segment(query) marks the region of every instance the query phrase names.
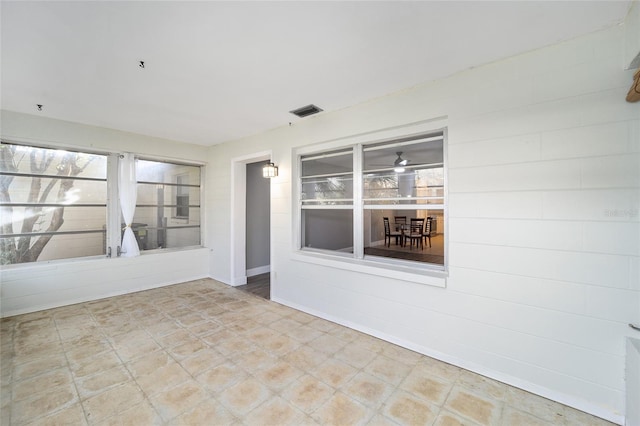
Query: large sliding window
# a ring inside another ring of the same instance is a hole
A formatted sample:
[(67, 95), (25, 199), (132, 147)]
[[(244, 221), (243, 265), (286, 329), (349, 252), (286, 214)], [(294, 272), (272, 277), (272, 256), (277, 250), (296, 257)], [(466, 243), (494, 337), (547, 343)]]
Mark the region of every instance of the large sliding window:
[[(108, 257), (121, 256), (121, 238), (126, 225), (121, 213), (118, 194), (123, 188), (118, 188), (118, 169), (132, 161), (116, 153), (95, 153), (21, 145), (2, 141), (0, 148), (0, 265), (5, 265), (104, 255)], [(200, 227), (201, 166), (136, 159), (137, 203), (131, 227), (141, 251), (147, 250), (201, 246), (201, 232)]]
[(201, 171), (199, 166), (137, 159), (136, 164), (136, 174), (138, 183), (136, 208), (132, 226), (140, 251), (162, 248), (174, 248), (194, 246), (200, 245), (200, 193)]
[(349, 257), (390, 264), (445, 269), (445, 201), (446, 193), (444, 131), (439, 131), (410, 137), (393, 139), (382, 142), (358, 144), (338, 151), (316, 152), (300, 156), (300, 172), (301, 250), (306, 251), (317, 249), (327, 252), (349, 253)]
[(108, 156), (90, 153), (16, 145), (3, 142), (0, 146), (0, 221), (1, 225), (0, 246), (0, 264), (11, 264), (105, 254), (107, 215), (107, 168)]

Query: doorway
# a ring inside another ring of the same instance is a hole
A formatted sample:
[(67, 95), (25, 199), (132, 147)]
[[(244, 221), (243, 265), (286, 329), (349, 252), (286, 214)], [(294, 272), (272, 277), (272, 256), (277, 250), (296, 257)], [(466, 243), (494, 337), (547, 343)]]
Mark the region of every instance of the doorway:
[(262, 167), (271, 157), (271, 152), (263, 152), (232, 159), (232, 176), (231, 247), (231, 280), (230, 284), (242, 290), (254, 292), (257, 284), (261, 288), (256, 294), (269, 297), (270, 287), (265, 289), (265, 285), (270, 286), (271, 243), (270, 234), (270, 189), (271, 181), (262, 177)]

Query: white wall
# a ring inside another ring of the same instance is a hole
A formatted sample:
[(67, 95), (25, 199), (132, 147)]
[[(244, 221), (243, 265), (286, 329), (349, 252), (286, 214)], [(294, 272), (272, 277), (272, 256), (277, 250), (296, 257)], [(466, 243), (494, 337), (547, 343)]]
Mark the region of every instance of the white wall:
[[(498, 62), (333, 113), (322, 113), (254, 137), (212, 147), (209, 156), (212, 171), (208, 177), (207, 205), (228, 206), (231, 200), (230, 159), (270, 148), (281, 175), (271, 181), (272, 297), (277, 301), (311, 312), (615, 421), (624, 420), (624, 339), (633, 333), (626, 323), (640, 321), (640, 224), (639, 219), (640, 105), (624, 102), (633, 72), (623, 70), (624, 32), (618, 27)], [(293, 148), (446, 115), (449, 134), (449, 275), (445, 289), (292, 260), (292, 187), (291, 176)], [(224, 208), (211, 209), (208, 242), (212, 248), (211, 271), (216, 277), (229, 283), (229, 211)]]
[[(207, 277), (209, 272), (208, 248), (190, 250), (147, 253), (135, 258), (104, 258), (78, 259), (5, 266), (0, 269), (0, 316), (8, 316), (120, 294)], [(1, 135), (4, 140), (52, 146), (74, 147), (109, 152), (131, 152), (151, 157), (201, 162), (208, 151), (203, 147), (107, 129), (55, 120), (7, 111), (1, 111)]]

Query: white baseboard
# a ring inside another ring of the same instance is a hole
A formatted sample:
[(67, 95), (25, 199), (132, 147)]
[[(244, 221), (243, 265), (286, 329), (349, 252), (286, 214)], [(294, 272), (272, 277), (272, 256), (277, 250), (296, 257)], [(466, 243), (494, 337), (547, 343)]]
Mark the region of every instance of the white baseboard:
[(249, 277), (266, 273), (270, 273), (270, 265), (266, 265), (258, 267), (249, 269), (246, 270), (246, 276)]

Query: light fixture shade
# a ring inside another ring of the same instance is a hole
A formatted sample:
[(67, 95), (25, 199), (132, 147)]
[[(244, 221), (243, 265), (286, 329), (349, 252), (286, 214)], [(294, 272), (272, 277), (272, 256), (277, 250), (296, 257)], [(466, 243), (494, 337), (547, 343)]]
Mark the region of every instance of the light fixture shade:
[(270, 178), (277, 177), (278, 175), (278, 168), (279, 167), (275, 166), (273, 162), (268, 162), (263, 168), (263, 177), (266, 178)]

